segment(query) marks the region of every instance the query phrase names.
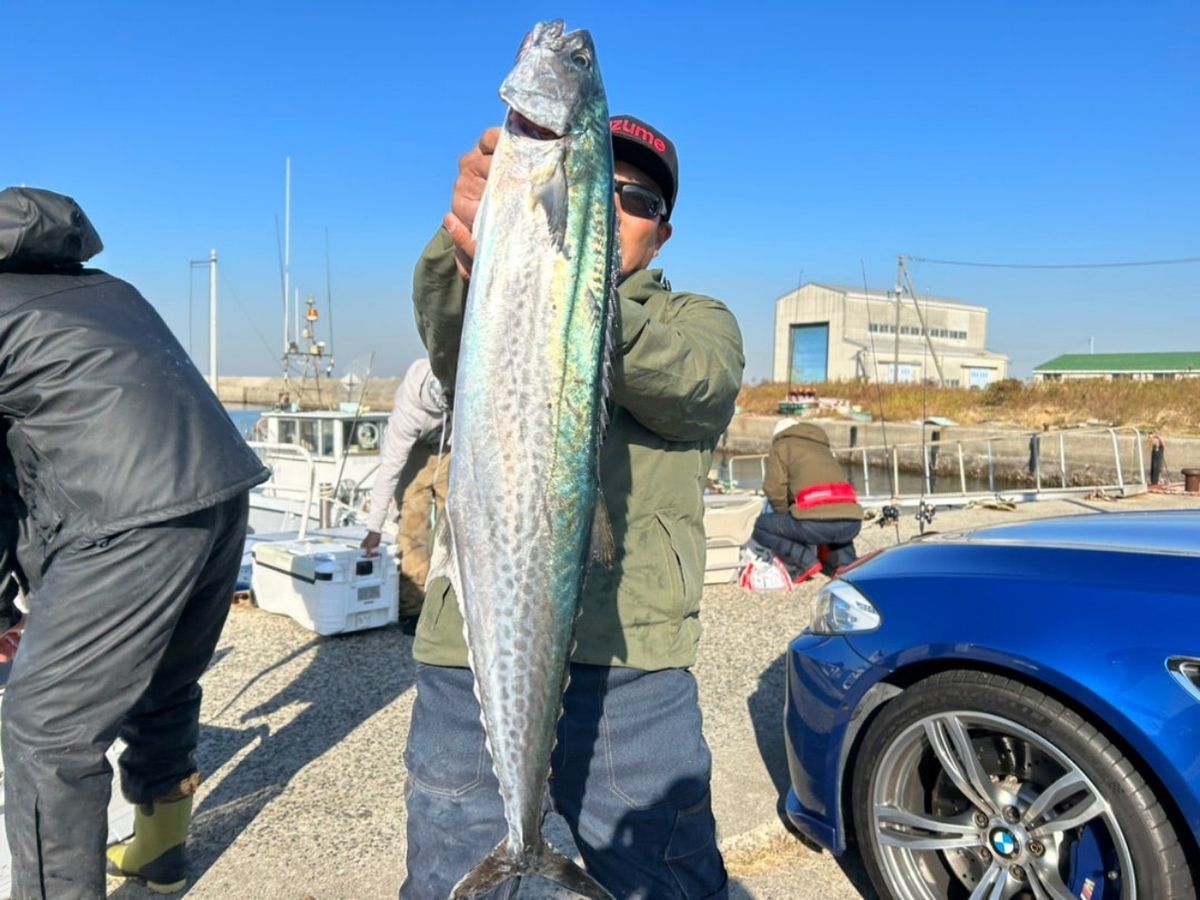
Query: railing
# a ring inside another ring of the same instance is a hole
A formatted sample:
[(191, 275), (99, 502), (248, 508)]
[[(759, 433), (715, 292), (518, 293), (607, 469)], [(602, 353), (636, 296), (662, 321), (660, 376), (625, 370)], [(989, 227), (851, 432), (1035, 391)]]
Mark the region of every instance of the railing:
[[(834, 455), (847, 463), (848, 476), (859, 483), (859, 502), (865, 507), (914, 506), (924, 502), (942, 505), (963, 505), (983, 499), (1032, 500), (1100, 492), (1108, 494), (1130, 495), (1148, 490), (1142, 433), (1134, 428), (1101, 428), (1036, 432), (834, 449)], [(749, 482), (765, 480), (767, 454), (736, 455), (726, 458), (731, 485), (735, 490)], [(881, 470), (891, 475), (885, 491), (872, 491), (872, 480), (879, 484)], [(918, 480), (918, 487), (900, 491), (902, 473)], [(1122, 444), (1131, 444), (1129, 457), (1122, 458)], [(955, 486), (949, 491), (940, 487), (948, 481)]]
[[(299, 445), (252, 441), (247, 442), (271, 472), (271, 478), (259, 487), (262, 497), (282, 499), (292, 507), (287, 512), (297, 515), (299, 522), (299, 539), (303, 540), (306, 535), (310, 515), (313, 508), (315, 489), (315, 464), (309, 451)], [(274, 464), (280, 462), (298, 462), (305, 466), (306, 476), (293, 483), (277, 480)]]
[[(364, 485), (373, 477), (377, 466), (354, 484), (347, 502), (337, 496), (337, 489), (332, 483), (316, 483), (316, 463), (308, 450), (298, 444), (247, 441), (272, 473), (272, 478), (258, 488), (261, 497), (280, 500), (287, 506), (282, 511), (287, 517), (296, 516), (299, 528), (298, 539), (304, 540), (311, 520), (323, 529), (338, 523), (345, 524), (359, 520), (363, 513), (360, 497), (365, 495)], [(277, 478), (276, 465), (281, 462), (299, 463), (304, 467), (301, 477)]]

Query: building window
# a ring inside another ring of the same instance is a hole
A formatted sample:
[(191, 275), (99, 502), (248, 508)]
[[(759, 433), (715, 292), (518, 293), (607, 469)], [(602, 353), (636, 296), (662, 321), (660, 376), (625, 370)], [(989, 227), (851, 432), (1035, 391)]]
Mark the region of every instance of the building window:
[(964, 367), (963, 370), (967, 377), (968, 387), (972, 389), (979, 389), (986, 388), (990, 381), (991, 369), (980, 367)]

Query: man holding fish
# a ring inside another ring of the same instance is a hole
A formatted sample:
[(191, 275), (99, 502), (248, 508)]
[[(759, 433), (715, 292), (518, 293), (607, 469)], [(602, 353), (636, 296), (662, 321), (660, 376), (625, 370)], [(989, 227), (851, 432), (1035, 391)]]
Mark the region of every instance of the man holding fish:
[[(675, 147), (657, 128), (630, 116), (609, 117), (590, 36), (555, 23), (534, 27), (500, 93), (510, 108), (503, 128), (490, 128), (461, 160), (449, 214), (418, 262), (414, 280), (415, 313), (433, 368), (454, 404), (456, 444), (447, 509), (414, 645), (418, 688), (407, 750), (408, 870), (402, 898), (510, 896), (522, 875), (542, 876), (590, 897), (724, 897), (726, 882), (709, 797), (710, 769), (694, 678), (705, 548), (702, 493), (713, 450), (732, 415), (744, 363), (740, 331), (729, 309), (710, 297), (672, 290), (660, 271), (647, 268), (670, 236), (679, 181)], [(543, 844), (539, 821), (550, 801), (571, 827), (587, 873)]]

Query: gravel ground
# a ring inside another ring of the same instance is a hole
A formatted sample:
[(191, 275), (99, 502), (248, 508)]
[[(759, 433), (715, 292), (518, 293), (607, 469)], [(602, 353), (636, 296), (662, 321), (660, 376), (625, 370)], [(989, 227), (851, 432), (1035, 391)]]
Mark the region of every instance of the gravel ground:
[[(286, 618), (241, 606), (233, 611), (210, 670), (206, 674), (199, 763), (207, 776), (198, 796), (190, 844), (192, 884), (186, 895), (198, 898), (370, 898), (394, 896), (404, 875), (403, 751), (413, 699), (411, 639), (394, 628), (320, 639)], [(783, 655), (789, 641), (808, 621), (819, 580), (790, 593), (747, 593), (733, 586), (709, 587), (704, 596), (705, 635), (696, 672), (700, 684), (706, 732), (714, 756), (714, 808), (731, 875), (731, 898), (869, 898), (856, 860), (839, 861), (808, 848), (784, 830), (778, 811), (787, 780), (781, 725), (784, 684)], [(939, 512), (931, 528), (947, 531), (1032, 517), (1116, 510), (1200, 506), (1198, 497), (1150, 495), (1122, 500), (1047, 501), (1022, 505), (1015, 511), (973, 509)], [(867, 524), (858, 543), (860, 553), (896, 542), (896, 530)], [(110, 879), (109, 897), (152, 898), (144, 888)], [(898, 527), (901, 540), (916, 533), (916, 523), (908, 513)], [(570, 846), (561, 821), (548, 828), (552, 841)], [(520, 894), (526, 898), (555, 896), (546, 889), (527, 884)]]

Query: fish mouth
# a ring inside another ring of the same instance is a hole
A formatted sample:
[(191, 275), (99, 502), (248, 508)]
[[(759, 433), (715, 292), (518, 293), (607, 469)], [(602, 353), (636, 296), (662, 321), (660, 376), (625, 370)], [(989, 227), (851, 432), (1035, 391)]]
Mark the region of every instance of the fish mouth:
[(552, 141), (560, 139), (561, 135), (548, 128), (541, 126), (516, 110), (510, 109), (507, 121), (507, 127), (510, 133), (514, 135), (540, 141)]

